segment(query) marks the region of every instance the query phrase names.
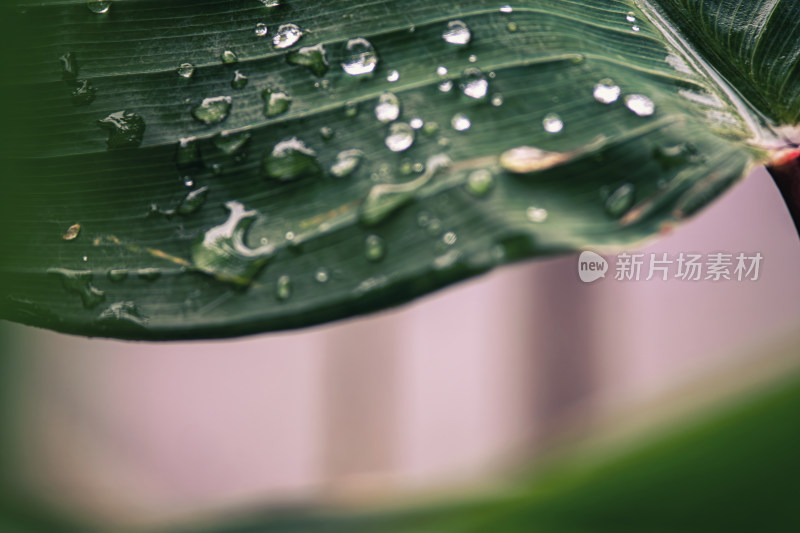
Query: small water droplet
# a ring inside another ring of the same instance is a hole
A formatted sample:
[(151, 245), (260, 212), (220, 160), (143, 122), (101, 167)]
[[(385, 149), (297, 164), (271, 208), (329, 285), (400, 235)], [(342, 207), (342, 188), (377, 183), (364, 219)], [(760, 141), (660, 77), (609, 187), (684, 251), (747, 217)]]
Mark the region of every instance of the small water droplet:
[(177, 168), (185, 168), (202, 165), (202, 161), (200, 153), (199, 147), (194, 137), (180, 139), (177, 146), (175, 159)]
[(454, 232), (450, 231), (451, 232), (446, 232), (442, 237), (442, 241), (445, 245), (450, 246), (454, 245), (455, 244), (457, 240), (457, 236)]
[(280, 0), (260, 0), (264, 7), (270, 8), (274, 8), (279, 6), (280, 4)]
[(262, 23), (257, 23), (254, 30), (255, 35), (259, 37), (265, 37), (268, 33), (268, 28), (266, 24)]
[(362, 75), (372, 73), (378, 64), (378, 57), (373, 45), (367, 39), (359, 37), (359, 38), (350, 39), (346, 44), (344, 57), (341, 66), (346, 73), (352, 76)]
[(451, 91), (453, 87), (453, 82), (450, 80), (444, 80), (438, 84), (438, 88), (440, 92), (446, 93)]
[(633, 184), (629, 183), (625, 183), (616, 189), (607, 199), (605, 203), (605, 209), (607, 214), (614, 219), (619, 218), (627, 212), (633, 204), (635, 197), (635, 188)]
[(337, 178), (345, 177), (353, 173), (362, 161), (364, 154), (361, 150), (355, 149), (341, 151), (337, 154), (336, 161), (330, 168), (330, 173)]
[(331, 127), (327, 126), (324, 126), (319, 129), (319, 134), (320, 136), (323, 140), (327, 141), (331, 140), (334, 136), (335, 135), (335, 131)]
[(606, 104), (610, 104), (617, 101), (621, 93), (621, 89), (610, 79), (604, 79), (594, 86), (593, 97), (599, 102)]
[(274, 48), (283, 49), (287, 48), (298, 42), (303, 35), (302, 30), (296, 25), (291, 23), (280, 25), (273, 39)]
[(229, 131), (222, 131), (213, 137), (212, 141), (216, 148), (223, 152), (226, 156), (233, 156), (242, 151), (251, 138), (251, 133), (246, 131), (241, 132)]
[(387, 81), (392, 83), (398, 81), (400, 77), (399, 71), (395, 70), (391, 70), (387, 76)]
[(447, 68), (443, 66), (439, 66), (436, 71), (439, 76), (444, 76), (448, 74), (448, 70)]
[(229, 50), (224, 50), (221, 55), (221, 59), (224, 64), (234, 64), (238, 62), (238, 57), (233, 51)]
[(413, 143), (415, 139), (415, 131), (411, 126), (405, 123), (394, 123), (389, 128), (389, 132), (385, 140), (386, 145), (392, 152), (401, 152), (407, 150)]
[(491, 100), (491, 105), (495, 107), (499, 107), (503, 105), (504, 101), (503, 95), (499, 93), (498, 93), (494, 95), (493, 96)]
[(494, 177), (491, 171), (484, 169), (477, 169), (470, 173), (467, 179), (466, 186), (466, 190), (471, 194), (477, 197), (485, 196), (490, 192), (494, 185)]
[(468, 117), (461, 113), (458, 113), (452, 117), (451, 122), (451, 126), (457, 131), (464, 131), (468, 130), (471, 126), (471, 122)]
[(92, 86), (89, 80), (77, 80), (76, 85), (72, 93), (72, 103), (77, 106), (83, 106), (91, 104), (94, 100), (96, 96), (97, 90), (96, 88)]
[(628, 12), (627, 16), (626, 17), (627, 22), (628, 22), (632, 23), (636, 21), (636, 18), (633, 12)]
[(310, 148), (302, 141), (296, 137), (292, 137), (276, 144), (272, 150), (263, 157), (263, 169), (266, 177), (282, 181), (291, 181), (306, 176), (315, 176), (320, 175), (322, 171), (315, 151)]
[(183, 183), (185, 187), (190, 188), (194, 186), (194, 180), (189, 176), (185, 176), (183, 179)]
[(500, 12), (505, 13), (511, 13), (514, 11), (513, 10), (512, 6), (508, 5), (503, 5), (505, 6), (500, 7)]
[(59, 58), (62, 65), (62, 79), (70, 84), (75, 81), (78, 75), (79, 67), (76, 55), (71, 52), (67, 52)]
[(248, 77), (237, 69), (234, 73), (233, 79), (231, 80), (231, 84), (232, 88), (237, 89), (243, 89), (248, 83)]
[(78, 223), (77, 223), (70, 226), (67, 230), (62, 236), (63, 241), (72, 241), (76, 239), (80, 232), (82, 226)]
[(124, 280), (128, 277), (128, 270), (124, 268), (114, 268), (116, 269), (111, 269), (107, 272), (107, 276), (110, 281), (115, 282), (120, 282)]
[(82, 258), (83, 263), (84, 262), (88, 262), (88, 256), (84, 255)]
[(149, 268), (141, 268), (137, 270), (137, 276), (141, 279), (148, 281), (154, 281), (160, 277), (162, 273), (159, 268), (147, 267)]
[(385, 257), (386, 251), (385, 241), (379, 235), (371, 234), (365, 238), (365, 256), (369, 262), (379, 262)]
[(124, 110), (110, 114), (105, 118), (97, 122), (98, 127), (108, 132), (107, 146), (112, 149), (134, 147), (138, 147), (142, 142), (146, 126), (145, 121), (137, 114), (130, 111)]
[(430, 136), (434, 135), (439, 131), (439, 127), (438, 123), (434, 122), (426, 122), (423, 127), (423, 131), (426, 135)]
[(526, 209), (526, 216), (530, 222), (536, 223), (540, 223), (545, 222), (548, 216), (548, 212), (546, 209), (534, 206), (531, 206)]
[(107, 13), (110, 9), (112, 1), (96, 0), (86, 0), (87, 6), (89, 9), (91, 11), (98, 14), (102, 14)]
[(303, 47), (288, 53), (286, 59), (288, 64), (306, 67), (317, 77), (321, 78), (329, 71), (329, 64), (326, 50), (321, 43), (313, 46)]
[(654, 114), (655, 110), (655, 104), (649, 97), (639, 94), (630, 94), (625, 97), (625, 104), (627, 108), (639, 116), (650, 116)]
[(316, 281), (323, 284), (328, 282), (330, 278), (330, 275), (327, 269), (321, 267), (316, 270), (314, 277)]
[(508, 22), (506, 26), (507, 30), (512, 33), (518, 31), (519, 28), (518, 27), (517, 23), (513, 22)]
[(94, 308), (105, 299), (104, 291), (98, 289), (92, 285), (93, 273), (89, 270), (75, 270), (59, 268), (48, 268), (47, 273), (53, 275), (58, 276), (61, 280), (63, 286), (68, 292), (79, 295), (85, 308)]
[(446, 28), (442, 34), (442, 38), (448, 43), (456, 45), (465, 45), (469, 43), (471, 39), (471, 32), (466, 23), (460, 20), (453, 20), (448, 23)]
[(345, 103), (344, 109), (344, 113), (346, 117), (351, 118), (356, 117), (359, 112), (359, 107), (358, 102), (353, 101), (349, 101)]
[(289, 275), (281, 275), (278, 279), (276, 283), (275, 292), (275, 296), (279, 301), (283, 301), (287, 300), (291, 297), (292, 289), (292, 284), (291, 279)]
[(398, 119), (400, 112), (400, 102), (397, 96), (390, 92), (385, 92), (380, 95), (375, 110), (375, 115), (378, 120), (383, 123), (388, 123)]
[(564, 122), (558, 114), (554, 113), (550, 113), (544, 117), (542, 124), (544, 129), (549, 133), (558, 133), (562, 131), (564, 127)]
[(488, 92), (489, 85), (488, 81), (482, 71), (475, 67), (470, 67), (463, 71), (459, 86), (463, 94), (473, 99), (479, 100), (485, 98)]
[(207, 186), (204, 186), (188, 193), (179, 204), (177, 208), (177, 213), (181, 215), (189, 215), (196, 212), (205, 203), (209, 190)]
[(639, 26), (635, 25), (630, 29), (635, 32), (639, 32), (640, 30)]
[(424, 125), (424, 121), (420, 118), (414, 118), (410, 120), (409, 124), (413, 129), (417, 130), (421, 129)]
[(192, 110), (192, 116), (197, 120), (207, 125), (211, 125), (220, 123), (225, 120), (228, 116), (234, 100), (229, 96), (218, 96), (214, 97), (206, 98)]
[(265, 101), (264, 114), (267, 117), (274, 117), (286, 113), (289, 109), (293, 99), (286, 93), (268, 88), (262, 92), (262, 97)]
[(190, 63), (182, 63), (176, 70), (177, 74), (181, 77), (187, 79), (192, 77), (195, 71), (194, 65)]
[[(477, 55), (476, 55), (473, 54), (468, 57), (468, 61), (471, 63), (473, 63), (477, 62), (478, 58)], [(490, 73), (490, 76), (493, 77), (492, 73)]]

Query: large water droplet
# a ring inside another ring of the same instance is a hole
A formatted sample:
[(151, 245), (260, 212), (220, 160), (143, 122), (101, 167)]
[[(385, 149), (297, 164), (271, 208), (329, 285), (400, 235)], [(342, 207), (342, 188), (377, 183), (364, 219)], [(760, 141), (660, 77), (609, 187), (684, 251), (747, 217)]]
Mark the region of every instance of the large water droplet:
[(282, 114), (288, 111), (292, 102), (292, 98), (287, 93), (267, 88), (262, 93), (262, 97), (265, 101), (264, 113), (266, 117), (274, 117)]
[(415, 131), (411, 126), (405, 123), (394, 123), (389, 127), (389, 131), (385, 141), (386, 146), (393, 152), (399, 152), (407, 150), (413, 143), (415, 138)]
[(195, 71), (194, 65), (190, 63), (182, 63), (176, 70), (177, 74), (181, 77), (187, 79), (192, 77)]
[(465, 45), (469, 43), (471, 39), (471, 32), (466, 23), (460, 20), (455, 20), (448, 22), (447, 27), (442, 34), (442, 38), (448, 43), (456, 45)]
[(455, 131), (464, 131), (468, 130), (471, 126), (471, 122), (467, 116), (461, 113), (458, 113), (452, 117), (451, 121), (451, 125)]
[(195, 119), (207, 125), (217, 124), (225, 120), (228, 116), (234, 100), (229, 96), (219, 96), (215, 97), (205, 98), (201, 103), (192, 110), (192, 114)]
[(632, 206), (635, 198), (635, 188), (633, 184), (629, 183), (625, 183), (616, 189), (607, 199), (605, 203), (605, 209), (608, 215), (613, 218), (618, 218), (625, 214)]
[(303, 66), (309, 69), (316, 77), (322, 77), (329, 71), (329, 64), (326, 51), (322, 44), (318, 44), (313, 46), (303, 47), (288, 53), (286, 59), (288, 64)]
[(77, 80), (76, 85), (72, 93), (72, 101), (75, 106), (83, 106), (91, 104), (96, 97), (97, 89), (91, 85), (90, 81), (86, 80)]
[(284, 49), (289, 47), (296, 43), (303, 35), (302, 30), (296, 25), (291, 23), (280, 25), (273, 39), (273, 43), (276, 48), (280, 49)]
[(594, 86), (593, 97), (598, 101), (605, 104), (610, 104), (617, 101), (621, 93), (621, 89), (610, 79), (604, 79)]
[(346, 43), (344, 57), (341, 63), (343, 70), (348, 74), (354, 76), (362, 75), (372, 73), (378, 64), (378, 57), (373, 45), (367, 39), (359, 37), (350, 40)]
[(550, 113), (544, 117), (542, 124), (544, 129), (549, 133), (558, 133), (562, 131), (564, 127), (564, 122), (558, 114), (554, 113)]
[(546, 151), (535, 147), (524, 146), (505, 151), (500, 158), (501, 166), (507, 171), (520, 174), (525, 174), (545, 170), (563, 163), (569, 160), (570, 155), (565, 153)]
[(279, 301), (283, 301), (287, 300), (291, 297), (292, 289), (292, 284), (291, 279), (289, 275), (281, 275), (278, 279), (276, 283), (275, 296)]
[(235, 155), (241, 151), (244, 148), (251, 138), (251, 134), (248, 132), (223, 131), (214, 136), (212, 140), (213, 144), (226, 155), (231, 156)]
[(353, 173), (361, 162), (365, 154), (361, 150), (355, 149), (340, 151), (337, 155), (336, 162), (331, 166), (330, 173), (334, 176), (339, 178), (348, 176)]
[(188, 215), (193, 213), (200, 209), (205, 202), (208, 195), (209, 190), (207, 186), (205, 186), (187, 193), (187, 194), (180, 203), (177, 208), (177, 213), (183, 215)]
[(272, 151), (264, 156), (263, 163), (263, 169), (266, 177), (282, 181), (288, 181), (307, 176), (316, 176), (322, 173), (322, 169), (317, 158), (316, 152), (304, 144), (300, 139), (295, 137), (281, 141), (275, 145)]
[(130, 111), (124, 110), (110, 114), (105, 118), (97, 122), (98, 126), (108, 132), (107, 146), (112, 149), (136, 147), (141, 144), (146, 127), (145, 121), (137, 114)]
[(96, 288), (91, 283), (93, 276), (92, 272), (88, 270), (83, 271), (59, 268), (49, 268), (46, 273), (58, 276), (60, 278), (65, 289), (71, 293), (79, 295), (85, 308), (92, 308), (96, 306), (104, 300), (105, 296), (103, 291)]
[(99, 0), (86, 0), (87, 7), (93, 12), (99, 14), (103, 14), (108, 12), (111, 6), (111, 1)]
[(466, 186), (466, 190), (471, 194), (477, 197), (481, 197), (485, 196), (490, 192), (494, 185), (494, 177), (491, 171), (484, 169), (477, 169), (470, 173), (467, 179)]
[(384, 92), (379, 98), (375, 110), (376, 118), (383, 123), (388, 123), (398, 119), (400, 112), (400, 102), (397, 96), (390, 92)]
[(384, 239), (379, 236), (374, 234), (369, 234), (365, 240), (365, 256), (369, 262), (379, 262), (385, 257), (386, 251), (386, 247)]
[(471, 98), (479, 100), (485, 98), (488, 92), (489, 85), (487, 79), (481, 70), (475, 67), (470, 67), (463, 71), (459, 86), (463, 94)]
[(231, 214), (225, 223), (210, 229), (192, 246), (191, 252), (192, 260), (196, 268), (221, 280), (243, 285), (248, 285), (274, 254), (274, 246), (268, 244), (255, 248), (247, 247), (245, 239), (247, 230), (259, 213), (253, 210), (246, 210), (242, 203), (231, 201), (224, 204)]
[(655, 110), (655, 104), (649, 97), (639, 94), (630, 94), (625, 97), (625, 104), (627, 108), (639, 116), (650, 116), (654, 114)]

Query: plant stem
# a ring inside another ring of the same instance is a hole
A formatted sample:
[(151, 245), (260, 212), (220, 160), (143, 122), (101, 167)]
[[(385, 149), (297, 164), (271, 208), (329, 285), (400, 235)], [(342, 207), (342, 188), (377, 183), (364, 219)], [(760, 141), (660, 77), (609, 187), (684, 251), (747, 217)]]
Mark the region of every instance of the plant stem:
[(794, 149), (783, 154), (767, 166), (767, 167), (783, 197), (792, 217), (799, 234), (800, 234), (800, 149)]

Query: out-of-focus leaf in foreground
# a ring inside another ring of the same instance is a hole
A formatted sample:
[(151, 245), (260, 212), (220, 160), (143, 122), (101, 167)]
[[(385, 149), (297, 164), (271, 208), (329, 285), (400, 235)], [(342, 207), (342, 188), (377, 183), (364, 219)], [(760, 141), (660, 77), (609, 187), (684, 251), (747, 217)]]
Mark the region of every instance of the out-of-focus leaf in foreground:
[(80, 334), (156, 339), (227, 336), (308, 325), (391, 306), (510, 261), (585, 248), (630, 246), (672, 227), (719, 195), (752, 167), (791, 145), (792, 126), (800, 122), (800, 41), (793, 25), (800, 19), (800, 3), (791, 1), (587, 0), (526, 0), (507, 5), (485, 1), (403, 2), (210, 0), (42, 1), (3, 4), (4, 46), (1, 294), (0, 317)]

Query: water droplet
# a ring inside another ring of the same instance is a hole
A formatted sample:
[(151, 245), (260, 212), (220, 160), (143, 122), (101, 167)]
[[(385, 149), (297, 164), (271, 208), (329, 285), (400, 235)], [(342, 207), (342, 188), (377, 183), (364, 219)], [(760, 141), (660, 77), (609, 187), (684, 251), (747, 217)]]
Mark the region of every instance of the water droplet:
[(442, 241), (445, 245), (450, 246), (454, 245), (456, 243), (457, 239), (457, 235), (453, 232), (446, 232), (442, 237)]
[(234, 64), (238, 62), (238, 57), (233, 51), (229, 50), (224, 50), (221, 55), (221, 59), (224, 64)]
[(292, 285), (290, 276), (286, 275), (281, 275), (278, 279), (276, 283), (275, 296), (279, 301), (283, 301), (287, 300), (291, 297), (292, 289)]
[(237, 89), (243, 89), (248, 83), (248, 77), (237, 69), (234, 73), (233, 79), (231, 80), (231, 84), (232, 88)]
[(633, 204), (635, 197), (635, 189), (633, 184), (629, 183), (625, 183), (616, 189), (607, 199), (605, 203), (605, 209), (607, 214), (613, 218), (619, 218), (627, 212)]
[(212, 141), (216, 148), (223, 152), (226, 156), (232, 156), (237, 154), (244, 148), (251, 138), (251, 133), (245, 131), (241, 132), (229, 131), (222, 131), (213, 137)]
[(83, 263), (84, 262), (88, 262), (88, 256), (84, 255), (82, 258)]
[(326, 50), (322, 44), (318, 44), (313, 46), (303, 47), (288, 53), (286, 58), (287, 64), (302, 66), (307, 68), (316, 76), (320, 78), (324, 76), (329, 71), (329, 65)]
[(162, 274), (160, 269), (151, 267), (146, 268), (141, 268), (137, 270), (137, 276), (141, 279), (148, 281), (154, 281), (159, 278)]
[(211, 125), (220, 123), (225, 120), (228, 116), (234, 100), (229, 96), (218, 96), (203, 99), (201, 103), (192, 110), (192, 114), (195, 119), (207, 125)]
[(500, 12), (505, 13), (511, 13), (514, 11), (513, 10), (512, 6), (508, 5), (505, 5), (500, 8)]
[(179, 204), (177, 208), (177, 213), (181, 215), (188, 215), (196, 212), (205, 203), (209, 190), (207, 186), (204, 186), (188, 193)]
[(112, 304), (98, 315), (98, 321), (106, 325), (115, 325), (120, 326), (124, 325), (131, 326), (144, 327), (147, 322), (147, 318), (141, 314), (137, 307), (133, 302), (127, 301), (120, 301)]
[(62, 65), (62, 79), (67, 82), (71, 83), (75, 81), (78, 75), (79, 67), (76, 56), (73, 52), (68, 52), (59, 58)]
[(387, 76), (387, 81), (392, 83), (398, 81), (400, 77), (400, 73), (396, 70), (392, 70)]
[(503, 105), (504, 101), (503, 95), (499, 93), (497, 93), (492, 97), (491, 101), (491, 105), (495, 107), (499, 107)]
[(640, 30), (639, 26), (635, 25), (630, 29), (635, 32), (639, 32)]
[(434, 122), (426, 122), (423, 127), (423, 132), (427, 135), (431, 136), (436, 134), (439, 130), (439, 126), (438, 123)]
[(680, 143), (680, 144), (672, 146), (654, 148), (653, 153), (653, 158), (666, 170), (676, 167), (684, 166), (690, 162), (699, 159), (697, 148), (691, 144), (687, 143)]
[(345, 117), (352, 118), (358, 115), (359, 109), (358, 103), (354, 101), (349, 101), (345, 103), (344, 110)]
[(320, 266), (316, 271), (314, 276), (316, 281), (323, 284), (329, 282), (330, 276), (328, 270)]
[(268, 33), (268, 28), (266, 24), (262, 23), (257, 23), (254, 30), (255, 35), (259, 37), (265, 37)]
[(488, 92), (488, 81), (481, 70), (475, 67), (470, 67), (463, 71), (459, 86), (464, 95), (477, 100), (485, 98)]
[(280, 0), (260, 0), (264, 7), (271, 8), (278, 7), (280, 4)]
[(513, 173), (524, 174), (545, 170), (563, 163), (569, 160), (570, 156), (569, 154), (547, 151), (535, 147), (524, 146), (505, 151), (500, 158), (500, 164), (506, 170)]
[(254, 210), (246, 210), (242, 203), (231, 201), (224, 204), (230, 213), (229, 218), (222, 224), (210, 229), (193, 244), (191, 251), (192, 261), (197, 269), (221, 280), (243, 285), (248, 285), (274, 254), (274, 246), (269, 244), (256, 248), (248, 247), (245, 239), (247, 230), (258, 215)]
[(439, 76), (444, 76), (448, 74), (448, 70), (447, 68), (443, 66), (439, 66), (436, 71)]
[(630, 94), (625, 97), (625, 104), (627, 108), (639, 116), (650, 116), (654, 114), (655, 110), (655, 104), (649, 97), (639, 94)]
[(446, 93), (451, 91), (453, 87), (453, 82), (450, 80), (444, 80), (438, 84), (438, 88), (440, 92)]
[[(468, 61), (471, 63), (473, 63), (477, 62), (478, 57), (476, 57), (478, 56), (473, 54), (468, 57)], [(490, 75), (492, 74), (491, 72)]]
[(379, 262), (385, 257), (386, 251), (385, 241), (379, 235), (371, 234), (365, 238), (365, 256), (369, 262)]
[(303, 35), (302, 31), (296, 24), (282, 24), (278, 29), (273, 39), (274, 48), (283, 49), (287, 48), (298, 42)]
[(320, 175), (322, 171), (315, 152), (304, 144), (300, 139), (293, 137), (282, 141), (275, 145), (271, 152), (265, 155), (263, 161), (263, 169), (266, 177), (282, 181), (288, 181), (307, 176), (315, 176)]
[(355, 149), (341, 151), (337, 154), (336, 161), (330, 168), (330, 173), (337, 178), (345, 177), (353, 173), (361, 162), (365, 154), (361, 150)]
[(549, 133), (558, 133), (562, 131), (564, 127), (564, 122), (558, 114), (554, 113), (550, 113), (544, 117), (542, 124), (544, 129)]
[(628, 12), (627, 16), (626, 17), (627, 22), (632, 23), (636, 21), (636, 18), (633, 12)]
[(87, 80), (77, 80), (76, 85), (72, 93), (72, 101), (75, 106), (84, 106), (90, 104), (95, 100), (97, 89), (91, 85), (91, 83)]
[(202, 161), (199, 148), (195, 138), (193, 137), (180, 139), (176, 151), (176, 166), (179, 168), (184, 168), (201, 165)]
[(97, 0), (86, 0), (87, 5), (90, 11), (99, 14), (103, 14), (108, 12), (111, 6), (111, 1)]
[(320, 128), (319, 133), (320, 137), (324, 140), (327, 141), (331, 140), (334, 136), (335, 135), (335, 131), (331, 127), (327, 126), (324, 126)]
[(534, 206), (531, 206), (526, 209), (526, 216), (528, 220), (534, 223), (541, 223), (545, 221), (548, 216), (548, 212), (546, 209)]
[(49, 268), (46, 273), (58, 276), (61, 280), (63, 286), (68, 292), (79, 295), (85, 308), (92, 308), (96, 306), (104, 300), (105, 296), (103, 291), (96, 288), (91, 283), (93, 276), (92, 272), (88, 270), (83, 271), (59, 268)]
[(390, 92), (385, 92), (380, 95), (375, 110), (375, 115), (378, 120), (383, 123), (388, 123), (398, 119), (400, 112), (400, 102), (397, 96)]
[(67, 230), (62, 236), (62, 240), (69, 241), (75, 240), (78, 236), (80, 232), (81, 228), (80, 224), (77, 223), (70, 226)]
[(506, 26), (507, 30), (512, 33), (518, 31), (519, 28), (518, 27), (517, 23), (513, 22), (508, 22)]
[(413, 129), (417, 130), (421, 129), (424, 125), (423, 119), (419, 118), (413, 118), (409, 123), (409, 124)]
[(340, 65), (347, 74), (354, 76), (362, 75), (372, 73), (378, 64), (378, 57), (373, 45), (367, 39), (359, 37), (359, 38), (350, 39), (346, 44), (344, 58)]
[(455, 20), (448, 22), (447, 27), (442, 34), (442, 38), (448, 43), (456, 45), (465, 45), (469, 43), (471, 39), (471, 32), (466, 24), (460, 20)]
[(617, 101), (621, 93), (621, 89), (610, 79), (604, 79), (594, 86), (593, 97), (598, 101), (605, 104), (610, 104)]
[(494, 185), (494, 177), (491, 171), (484, 169), (477, 169), (470, 173), (467, 179), (466, 186), (466, 190), (471, 194), (477, 197), (485, 196), (490, 192)]
[(415, 132), (407, 123), (394, 123), (389, 128), (389, 132), (385, 140), (386, 145), (392, 152), (401, 152), (406, 150), (413, 144), (415, 137)]
[(105, 118), (97, 122), (98, 126), (108, 132), (107, 146), (112, 149), (134, 147), (138, 147), (142, 142), (146, 126), (145, 121), (137, 114), (130, 111), (124, 110), (110, 114)]
[(120, 282), (124, 280), (128, 277), (128, 270), (123, 268), (117, 268), (115, 269), (111, 269), (107, 272), (107, 276), (110, 281), (115, 282)]
[(466, 131), (471, 127), (471, 123), (468, 117), (461, 113), (458, 113), (452, 117), (451, 122), (451, 126), (457, 131)]
[(267, 88), (262, 93), (262, 97), (265, 101), (264, 114), (267, 117), (274, 117), (286, 113), (289, 109), (293, 99), (286, 93)]
[(181, 77), (187, 79), (192, 77), (195, 71), (194, 65), (190, 63), (182, 63), (176, 70), (177, 74)]

